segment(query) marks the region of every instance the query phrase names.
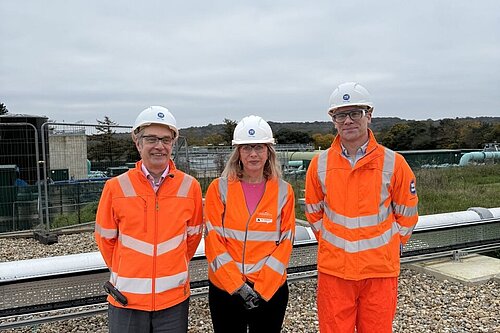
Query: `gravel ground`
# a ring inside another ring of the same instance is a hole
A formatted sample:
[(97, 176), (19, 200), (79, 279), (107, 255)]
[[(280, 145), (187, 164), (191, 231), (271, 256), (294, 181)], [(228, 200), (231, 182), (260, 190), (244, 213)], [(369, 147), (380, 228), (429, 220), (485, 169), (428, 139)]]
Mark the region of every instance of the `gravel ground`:
[[(492, 281), (482, 285), (468, 286), (455, 282), (438, 280), (431, 276), (403, 267), (399, 281), (399, 297), (397, 314), (394, 323), (394, 332), (451, 332), (477, 332), (500, 333), (500, 283)], [(91, 233), (71, 235), (60, 235), (58, 244), (47, 246), (30, 239), (0, 239), (0, 262), (95, 251), (97, 250)], [(290, 298), (285, 319), (283, 332), (299, 332), (310, 333), (318, 331), (315, 299), (316, 279), (290, 283)], [(69, 320), (10, 330), (5, 332), (107, 332), (107, 315), (99, 315), (91, 317)], [(209, 310), (206, 297), (199, 297), (191, 300), (189, 323), (189, 332), (198, 333), (212, 332)]]

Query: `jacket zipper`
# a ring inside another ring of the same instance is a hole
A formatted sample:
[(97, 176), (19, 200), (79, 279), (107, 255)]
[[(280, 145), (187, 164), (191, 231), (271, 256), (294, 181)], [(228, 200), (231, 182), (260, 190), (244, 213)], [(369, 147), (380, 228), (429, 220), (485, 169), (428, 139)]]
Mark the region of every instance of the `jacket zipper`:
[(152, 305), (153, 311), (156, 311), (156, 298), (155, 294), (156, 286), (156, 274), (157, 252), (157, 245), (158, 217), (159, 207), (158, 196), (156, 192), (155, 195), (155, 219), (154, 234), (153, 261), (153, 266), (152, 287)]
[[(242, 262), (242, 273), (244, 277), (245, 275), (245, 260), (246, 246), (247, 242), (248, 230), (249, 224), (254, 214), (250, 214), (250, 211), (249, 214), (250, 216), (246, 223), (245, 235), (244, 244), (243, 242)], [(262, 195), (257, 204), (253, 213), (255, 213), (255, 212), (259, 206), (260, 203), (265, 194), (266, 186), (264, 187), (264, 191)], [(245, 201), (245, 206), (246, 204), (246, 199)], [(266, 184), (267, 186), (267, 181), (266, 180)]]

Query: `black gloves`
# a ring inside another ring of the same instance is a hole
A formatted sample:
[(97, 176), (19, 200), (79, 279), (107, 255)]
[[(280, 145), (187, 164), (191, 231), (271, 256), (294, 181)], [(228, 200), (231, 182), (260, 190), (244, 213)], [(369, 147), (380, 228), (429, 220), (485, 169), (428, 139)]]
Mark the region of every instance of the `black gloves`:
[(240, 288), (236, 292), (243, 300), (244, 305), (247, 310), (253, 309), (259, 306), (260, 298), (258, 294), (246, 283)]

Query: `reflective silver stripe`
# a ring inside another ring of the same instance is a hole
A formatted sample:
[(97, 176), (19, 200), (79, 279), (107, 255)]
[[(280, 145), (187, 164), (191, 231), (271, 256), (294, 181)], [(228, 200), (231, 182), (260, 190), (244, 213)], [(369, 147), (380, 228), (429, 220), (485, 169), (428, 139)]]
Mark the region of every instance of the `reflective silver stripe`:
[(124, 193), (125, 197), (131, 197), (136, 196), (136, 193), (129, 177), (128, 172), (117, 176), (118, 181), (123, 193)]
[(393, 208), (395, 213), (406, 217), (411, 217), (417, 215), (418, 211), (418, 210), (417, 206), (411, 207), (409, 207), (405, 205), (399, 205), (393, 204)]
[(181, 184), (178, 190), (177, 195), (179, 197), (187, 197), (192, 183), (193, 183), (194, 178), (191, 176), (186, 174), (185, 173)]
[(270, 267), (272, 269), (278, 273), (278, 274), (282, 275), (285, 273), (286, 267), (283, 263), (274, 257), (272, 256), (270, 256), (266, 262), (266, 266)]
[(115, 287), (122, 292), (126, 292), (138, 294), (151, 294), (152, 290), (152, 278), (129, 278), (118, 276), (116, 276), (116, 280)]
[(324, 213), (332, 223), (337, 224), (349, 229), (353, 229), (365, 227), (375, 226), (389, 218), (392, 213), (393, 206), (391, 204), (386, 208), (385, 203), (390, 197), (389, 189), (395, 166), (395, 159), (396, 155), (395, 152), (384, 147), (384, 161), (381, 180), (381, 189), (379, 207), (378, 213), (373, 215), (353, 217), (349, 217), (336, 213), (325, 201), (324, 208)]
[(381, 205), (379, 214), (373, 215), (355, 217), (351, 218), (334, 212), (327, 206), (325, 206), (325, 215), (327, 215), (330, 221), (331, 221), (335, 224), (337, 224), (349, 229), (354, 229), (362, 227), (366, 227), (375, 226), (384, 221), (388, 218), (392, 211), (391, 206), (387, 207)]
[(291, 230), (286, 230), (288, 231), (283, 232), (280, 237), (279, 242), (281, 243), (283, 240), (288, 239), (291, 241), (293, 241), (293, 235)]
[(410, 227), (401, 227), (400, 225), (399, 232), (402, 237), (403, 237), (411, 235), (415, 227), (416, 226)]
[(206, 222), (206, 227), (207, 233), (211, 231), (215, 230), (212, 224), (208, 219)]
[[(244, 231), (227, 228), (222, 229), (221, 227), (215, 227), (215, 229), (219, 235), (238, 240), (243, 242), (246, 240), (249, 241), (279, 241), (279, 233), (275, 231), (249, 231), (246, 233)], [(245, 240), (245, 235), (247, 235)]]
[(116, 238), (118, 234), (118, 233), (117, 229), (108, 229), (104, 228), (98, 224), (96, 222), (95, 226), (95, 230), (102, 238), (111, 239)]
[(395, 152), (389, 149), (384, 147), (384, 161), (382, 173), (382, 179), (380, 199), (380, 210), (382, 210), (384, 206), (385, 201), (389, 198), (390, 194), (389, 193), (389, 189), (392, 177), (394, 172), (395, 162)]
[(199, 226), (188, 226), (187, 229), (187, 234), (190, 236), (196, 235), (202, 232), (202, 225), (197, 225)]
[(318, 178), (320, 182), (322, 189), (324, 195), (326, 195), (326, 183), (327, 163), (328, 153), (330, 149), (330, 148), (320, 153), (318, 157), (317, 172)]
[(174, 275), (157, 278), (155, 280), (155, 293), (159, 293), (176, 288), (180, 286), (182, 286), (187, 282), (188, 278), (188, 273), (189, 272), (185, 271)]
[(266, 256), (254, 264), (245, 264), (244, 267), (244, 271), (242, 270), (243, 264), (240, 262), (236, 262), (241, 274), (242, 273), (248, 274), (255, 273), (261, 270), (269, 256)]
[(226, 177), (220, 177), (219, 180), (219, 188), (220, 198), (222, 202), (225, 206), (226, 203), (226, 200), (228, 188), (228, 181)]
[(311, 227), (312, 228), (314, 232), (318, 232), (322, 229), (323, 223), (323, 219), (321, 219), (313, 223), (310, 223)]
[(113, 272), (111, 272), (110, 281), (115, 287), (116, 285), (116, 281), (118, 276), (117, 273)]
[(321, 233), (323, 240), (324, 240), (334, 246), (340, 248), (349, 253), (355, 253), (366, 250), (378, 248), (388, 244), (394, 235), (399, 233), (399, 228), (396, 222), (393, 222), (390, 229), (378, 236), (372, 238), (355, 241), (349, 241), (333, 234), (329, 231), (323, 228)]
[(305, 209), (306, 207), (306, 213), (310, 213), (309, 214), (320, 212), (323, 211), (324, 202), (322, 200), (321, 202), (314, 204), (306, 204)]
[(281, 214), (282, 210), (284, 207), (286, 203), (288, 196), (288, 183), (281, 179), (279, 179), (278, 184), (278, 200), (277, 211), (276, 228), (276, 232), (279, 234), (281, 230), (281, 219), (282, 221)]
[(130, 236), (124, 235), (122, 232), (119, 236), (119, 240), (121, 241), (122, 245), (141, 253), (151, 256), (153, 256), (154, 246), (151, 244), (134, 238)]
[(157, 255), (161, 255), (174, 249), (178, 247), (184, 241), (186, 237), (184, 236), (187, 236), (183, 233), (172, 238), (157, 245)]
[[(152, 291), (152, 278), (132, 278), (122, 277), (113, 272), (111, 277), (111, 281), (119, 291), (140, 294), (150, 294)], [(188, 273), (189, 272), (185, 271), (171, 276), (160, 277), (155, 279), (155, 293), (159, 293), (181, 286), (185, 284), (188, 278)]]
[(221, 267), (224, 265), (233, 261), (232, 257), (230, 256), (228, 252), (224, 252), (216, 257), (214, 259), (210, 264), (210, 266), (213, 272), (215, 272)]

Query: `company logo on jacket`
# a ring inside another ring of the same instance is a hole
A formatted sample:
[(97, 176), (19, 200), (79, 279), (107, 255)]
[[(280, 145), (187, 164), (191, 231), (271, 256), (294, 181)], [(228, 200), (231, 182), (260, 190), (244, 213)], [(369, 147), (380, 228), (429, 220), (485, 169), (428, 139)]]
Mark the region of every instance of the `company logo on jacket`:
[(261, 223), (273, 223), (272, 214), (266, 211), (263, 212), (261, 212), (257, 213), (256, 220), (256, 222)]
[(410, 193), (414, 195), (416, 194), (416, 189), (415, 180), (411, 180), (410, 185)]

